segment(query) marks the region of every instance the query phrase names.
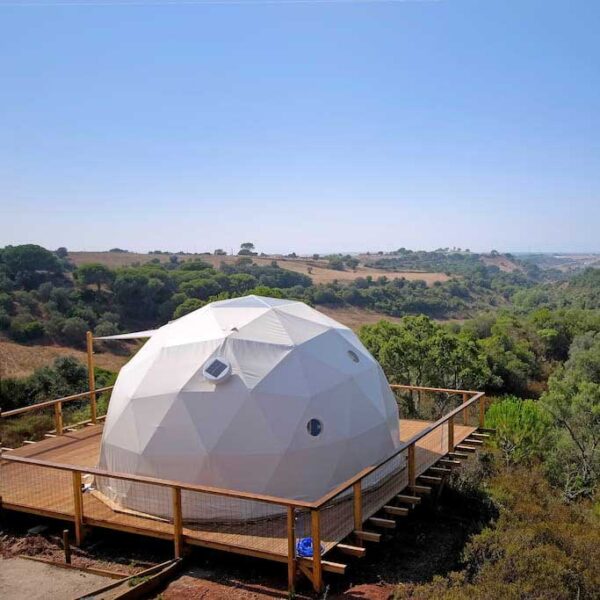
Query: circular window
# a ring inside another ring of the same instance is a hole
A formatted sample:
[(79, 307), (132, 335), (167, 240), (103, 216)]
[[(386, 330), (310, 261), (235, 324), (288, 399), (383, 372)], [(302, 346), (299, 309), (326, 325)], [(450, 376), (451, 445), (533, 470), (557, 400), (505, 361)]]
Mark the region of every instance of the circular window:
[(225, 359), (221, 357), (214, 357), (216, 358), (209, 359), (203, 368), (203, 374), (206, 379), (215, 383), (224, 381), (231, 374), (231, 367), (229, 362)]
[(348, 355), (351, 359), (353, 362), (358, 363), (360, 359), (359, 358), (358, 354), (352, 350), (348, 350)]
[(313, 417), (307, 424), (307, 429), (308, 433), (312, 436), (318, 436), (322, 432), (323, 426), (321, 421)]

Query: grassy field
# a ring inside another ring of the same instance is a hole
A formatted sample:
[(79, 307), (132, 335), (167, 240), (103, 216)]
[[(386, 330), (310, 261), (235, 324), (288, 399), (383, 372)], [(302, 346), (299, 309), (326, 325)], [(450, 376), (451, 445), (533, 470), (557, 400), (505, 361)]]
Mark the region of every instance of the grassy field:
[[(52, 364), (55, 359), (62, 356), (73, 356), (82, 363), (86, 364), (86, 355), (84, 351), (57, 345), (23, 345), (8, 340), (0, 339), (0, 377), (4, 378), (11, 377), (25, 377), (32, 374), (35, 369)], [(123, 365), (129, 360), (129, 355), (118, 355), (108, 352), (100, 352), (96, 351), (94, 357), (96, 365), (113, 372), (118, 372)]]
[[(408, 280), (425, 280), (429, 286), (438, 281), (446, 281), (450, 278), (445, 273), (437, 273), (406, 271), (385, 271), (359, 265), (356, 270), (337, 271), (327, 268), (327, 262), (323, 260), (303, 259), (292, 259), (275, 256), (252, 258), (257, 265), (268, 265), (275, 259), (282, 268), (311, 276), (315, 284), (336, 281), (352, 281), (359, 277), (365, 277), (370, 275), (374, 278), (384, 276), (393, 279), (404, 277)], [(134, 253), (104, 252), (69, 252), (69, 259), (76, 265), (95, 262), (107, 265), (112, 268), (120, 267), (138, 263), (143, 264), (157, 257), (162, 263), (169, 260), (169, 255), (154, 255)], [(232, 263), (238, 260), (237, 256), (188, 255), (179, 257), (182, 261), (197, 258), (203, 260), (217, 267), (223, 262)]]

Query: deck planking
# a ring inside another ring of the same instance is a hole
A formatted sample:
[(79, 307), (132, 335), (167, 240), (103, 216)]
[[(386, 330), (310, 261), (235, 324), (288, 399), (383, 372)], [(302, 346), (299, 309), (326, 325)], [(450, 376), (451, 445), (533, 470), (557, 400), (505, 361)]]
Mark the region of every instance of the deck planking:
[[(5, 508), (73, 521), (74, 508), (71, 472), (0, 460), (0, 497)], [(284, 562), (287, 556), (287, 531), (285, 517), (275, 517), (246, 523), (184, 523), (183, 534), (187, 543), (261, 556)], [(98, 424), (10, 451), (11, 454), (80, 467), (94, 467), (98, 461), (103, 424)], [(83, 493), (83, 522), (88, 525), (120, 530), (166, 539), (173, 539), (173, 526), (171, 522), (115, 510), (93, 493)], [(322, 540), (327, 552), (353, 531), (352, 506), (352, 495), (346, 491), (322, 509)], [(399, 468), (363, 492), (365, 520), (374, 514), (392, 498), (407, 487), (406, 469)], [(417, 475), (422, 474), (447, 453), (447, 427), (438, 427), (416, 444)], [(402, 442), (407, 441), (431, 425), (428, 421), (400, 420), (400, 437)], [(305, 511), (297, 511), (296, 533), (298, 537), (309, 534), (309, 514)], [(454, 424), (454, 441), (456, 446), (475, 431), (474, 427)], [(170, 493), (169, 489), (161, 488), (159, 493)]]

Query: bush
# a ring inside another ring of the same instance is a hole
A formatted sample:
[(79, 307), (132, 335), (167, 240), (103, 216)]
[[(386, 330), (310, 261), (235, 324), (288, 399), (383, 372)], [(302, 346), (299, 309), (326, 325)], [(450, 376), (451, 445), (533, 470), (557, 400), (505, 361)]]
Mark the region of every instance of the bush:
[(491, 405), (486, 414), (486, 426), (496, 430), (493, 440), (501, 451), (506, 463), (524, 463), (542, 455), (545, 448), (549, 433), (549, 418), (541, 406), (533, 400), (522, 400), (513, 396), (508, 396)]
[(9, 334), (15, 341), (22, 342), (27, 342), (42, 338), (45, 333), (44, 325), (41, 322), (26, 315), (21, 315), (12, 319), (10, 323)]
[(537, 468), (503, 470), (492, 479), (490, 489), (492, 499), (498, 507), (499, 515), (494, 527), (489, 527), (470, 539), (463, 556), (465, 570), (452, 573), (445, 577), (435, 577), (432, 583), (421, 585), (404, 585), (396, 590), (395, 599), (400, 600), (457, 600), (462, 599), (487, 600), (491, 598), (518, 600), (523, 598), (545, 600), (591, 599), (600, 597), (600, 529), (597, 516), (586, 504), (575, 508), (561, 503)]
[(89, 328), (88, 324), (81, 317), (72, 317), (65, 320), (64, 324), (61, 331), (61, 335), (65, 342), (77, 346), (82, 346), (85, 344), (86, 334)]
[(173, 317), (175, 319), (179, 318), (205, 305), (205, 302), (196, 298), (189, 298), (179, 305), (175, 310)]
[(103, 320), (99, 322), (94, 331), (94, 335), (99, 336), (99, 337), (117, 335), (119, 332), (118, 326), (112, 322)]

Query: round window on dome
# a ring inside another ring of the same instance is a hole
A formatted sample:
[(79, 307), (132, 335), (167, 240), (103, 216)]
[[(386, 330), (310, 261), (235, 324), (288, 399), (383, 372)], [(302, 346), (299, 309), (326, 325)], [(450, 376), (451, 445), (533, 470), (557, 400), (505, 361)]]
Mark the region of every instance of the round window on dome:
[(358, 363), (360, 359), (359, 358), (358, 354), (352, 350), (348, 350), (348, 355), (351, 359), (353, 362)]
[(231, 367), (229, 361), (221, 357), (213, 357), (206, 362), (203, 368), (203, 374), (206, 379), (215, 383), (219, 383), (228, 378), (231, 372)]
[(321, 434), (323, 427), (322, 423), (319, 419), (313, 418), (308, 421), (307, 426), (307, 431), (311, 436), (315, 437)]

